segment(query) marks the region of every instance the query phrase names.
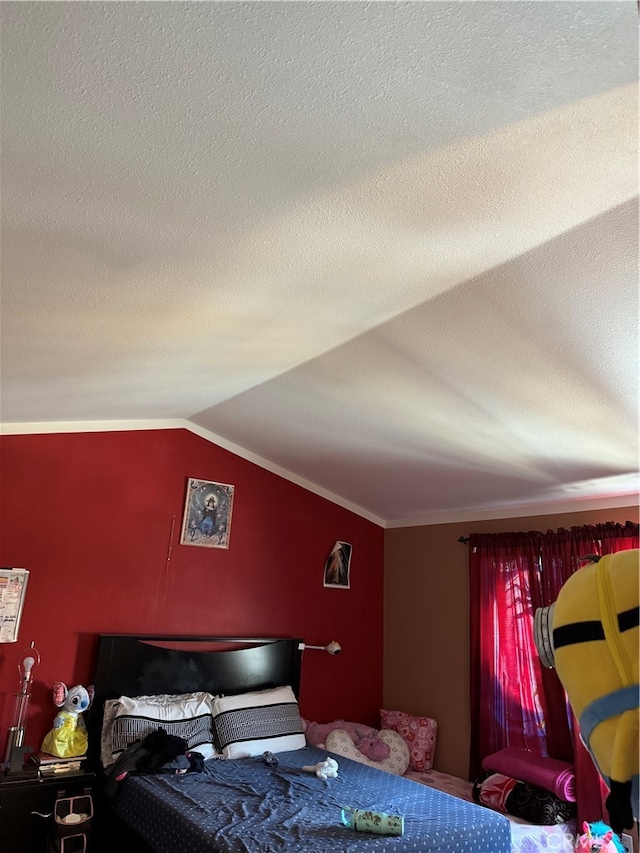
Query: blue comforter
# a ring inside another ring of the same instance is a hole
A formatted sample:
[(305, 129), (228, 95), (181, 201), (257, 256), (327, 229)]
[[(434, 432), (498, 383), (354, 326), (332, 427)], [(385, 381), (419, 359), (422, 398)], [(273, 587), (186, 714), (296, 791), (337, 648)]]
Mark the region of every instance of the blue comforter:
[[(279, 755), (279, 768), (269, 769), (260, 759), (212, 760), (205, 763), (205, 772), (180, 775), (134, 776), (124, 781), (114, 804), (119, 815), (159, 853), (281, 853), (383, 853), (510, 853), (510, 824), (502, 815), (413, 782), (339, 756), (339, 778), (323, 781), (301, 769), (303, 765), (313, 765), (327, 757), (327, 753), (311, 747)], [(404, 816), (404, 836), (387, 837), (352, 831), (341, 824), (340, 811), (343, 806), (370, 809)]]

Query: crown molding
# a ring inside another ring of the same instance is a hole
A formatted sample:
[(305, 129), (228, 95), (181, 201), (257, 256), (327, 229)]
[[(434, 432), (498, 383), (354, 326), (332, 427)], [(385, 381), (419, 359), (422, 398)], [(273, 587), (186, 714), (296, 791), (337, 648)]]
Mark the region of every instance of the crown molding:
[(463, 510), (445, 510), (426, 514), (422, 516), (402, 520), (386, 521), (385, 529), (435, 525), (453, 523), (470, 523), (478, 521), (525, 517), (530, 517), (638, 506), (638, 491), (612, 496), (588, 498), (542, 503), (521, 503), (516, 505), (475, 508), (467, 508)]
[(48, 422), (0, 423), (0, 435), (52, 434), (61, 433), (73, 433), (152, 430), (177, 429), (184, 428), (189, 429), (192, 425), (189, 421), (182, 419), (146, 419), (141, 420), (125, 420)]

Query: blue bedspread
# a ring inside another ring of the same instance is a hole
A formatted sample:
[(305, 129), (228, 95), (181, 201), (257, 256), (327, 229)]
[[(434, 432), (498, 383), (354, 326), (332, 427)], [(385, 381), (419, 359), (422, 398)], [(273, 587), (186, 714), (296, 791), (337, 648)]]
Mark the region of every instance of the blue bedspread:
[[(260, 759), (214, 760), (206, 762), (204, 773), (131, 777), (123, 782), (115, 804), (116, 812), (159, 853), (213, 853), (362, 853), (506, 853), (510, 852), (510, 824), (504, 816), (401, 777), (394, 776), (340, 756), (338, 778), (323, 781), (301, 769), (302, 765), (313, 765), (327, 757), (327, 753), (311, 747), (293, 752), (280, 753), (278, 770), (271, 770)], [(403, 837), (386, 837), (351, 831), (340, 823), (341, 806), (372, 809), (405, 816)]]

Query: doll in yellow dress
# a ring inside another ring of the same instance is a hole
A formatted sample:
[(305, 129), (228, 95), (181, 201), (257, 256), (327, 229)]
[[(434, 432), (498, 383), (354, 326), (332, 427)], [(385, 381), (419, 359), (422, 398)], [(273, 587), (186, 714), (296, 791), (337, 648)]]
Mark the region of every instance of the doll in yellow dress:
[(86, 688), (80, 685), (68, 689), (63, 682), (55, 681), (53, 688), (53, 700), (55, 705), (61, 709), (55, 717), (52, 730), (46, 735), (42, 745), (42, 751), (60, 757), (69, 757), (85, 755), (88, 745), (88, 736), (82, 713), (89, 708), (93, 697), (94, 690), (93, 686)]

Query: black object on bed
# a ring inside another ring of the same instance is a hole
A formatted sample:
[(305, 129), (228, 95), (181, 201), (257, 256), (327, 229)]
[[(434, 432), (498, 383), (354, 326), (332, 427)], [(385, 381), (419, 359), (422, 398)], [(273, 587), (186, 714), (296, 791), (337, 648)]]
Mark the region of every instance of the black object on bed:
[[(205, 761), (203, 771), (178, 775), (136, 775), (125, 779), (113, 804), (102, 803), (102, 832), (110, 831), (104, 851), (170, 853), (183, 850), (192, 853), (335, 853), (339, 851), (393, 851), (403, 853), (510, 853), (510, 823), (501, 815), (411, 781), (340, 757), (338, 778), (324, 781), (303, 770), (303, 765), (314, 765), (327, 755), (313, 747), (278, 753), (278, 767), (267, 766), (261, 756)], [(230, 695), (290, 685), (298, 696), (302, 639), (254, 639), (107, 635), (100, 638), (94, 709), (90, 724), (92, 756), (98, 758), (103, 702), (123, 695), (136, 696), (163, 693), (205, 692)], [(392, 837), (355, 832), (341, 824), (341, 806), (393, 813), (405, 817), (405, 835)]]

